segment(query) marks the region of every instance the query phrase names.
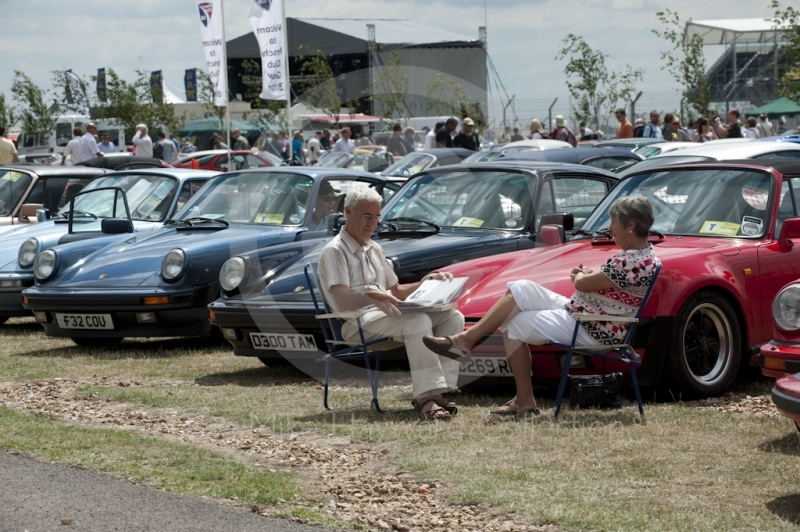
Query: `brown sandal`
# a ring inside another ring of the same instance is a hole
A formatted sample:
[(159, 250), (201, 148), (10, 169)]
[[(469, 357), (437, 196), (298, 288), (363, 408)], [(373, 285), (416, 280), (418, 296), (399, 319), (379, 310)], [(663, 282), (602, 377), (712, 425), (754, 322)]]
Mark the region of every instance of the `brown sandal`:
[(503, 417), (506, 416), (511, 416), (524, 417), (528, 415), (537, 416), (541, 413), (539, 408), (528, 409), (521, 406), (516, 403), (515, 399), (512, 399), (500, 407), (509, 407), (509, 410), (503, 410), (495, 409), (490, 411), (491, 415)]
[[(427, 420), (448, 420), (452, 418), (452, 414), (446, 409), (439, 405), (436, 399), (430, 398), (419, 402), (415, 399), (411, 402), (415, 412)], [(423, 411), (424, 408), (431, 403), (434, 403), (429, 410)]]
[(452, 415), (457, 414), (458, 410), (456, 403), (453, 401), (449, 401), (445, 398), (441, 398), (436, 400), (438, 406), (442, 407), (446, 410)]
[(448, 336), (442, 337), (446, 340), (443, 342), (432, 336), (427, 335), (423, 337), (423, 342), (426, 347), (438, 355), (454, 360), (463, 361), (468, 357), (469, 351), (462, 350), (455, 340), (454, 336)]

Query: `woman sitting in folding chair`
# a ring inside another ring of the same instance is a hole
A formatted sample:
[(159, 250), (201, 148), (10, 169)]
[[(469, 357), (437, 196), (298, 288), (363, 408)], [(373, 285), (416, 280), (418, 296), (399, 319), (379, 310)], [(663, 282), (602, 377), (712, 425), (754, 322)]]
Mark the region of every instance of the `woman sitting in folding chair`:
[[(503, 333), (505, 350), (515, 379), (516, 397), (490, 413), (500, 416), (534, 414), (539, 413), (534, 396), (530, 377), (531, 355), (528, 345), (542, 345), (552, 341), (567, 344), (571, 342), (576, 323), (571, 314), (576, 313), (623, 316), (633, 316), (638, 309), (650, 283), (658, 262), (653, 247), (648, 241), (648, 232), (654, 221), (651, 204), (645, 197), (629, 196), (616, 200), (609, 209), (611, 222), (609, 229), (621, 251), (613, 256), (596, 271), (579, 265), (569, 273), (577, 291), (569, 298), (555, 293), (531, 281), (517, 281), (509, 283), (507, 293), (498, 300), (479, 322), (464, 332), (448, 337), (426, 336), (423, 341), (427, 347), (438, 354), (455, 358), (466, 355), (479, 340), (500, 328)], [(578, 344), (613, 344), (623, 341), (630, 324), (615, 322), (582, 322), (576, 340)]]

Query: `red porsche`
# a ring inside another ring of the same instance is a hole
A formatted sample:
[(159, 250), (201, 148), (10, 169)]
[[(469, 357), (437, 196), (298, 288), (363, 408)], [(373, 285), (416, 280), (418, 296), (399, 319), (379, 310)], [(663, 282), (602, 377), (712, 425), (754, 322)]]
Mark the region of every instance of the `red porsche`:
[[(759, 348), (772, 338), (772, 302), (782, 287), (800, 277), (800, 160), (750, 161), (681, 165), (646, 171), (625, 177), (608, 195), (569, 242), (556, 246), (502, 254), (455, 264), (445, 269), (457, 276), (470, 277), (459, 298), (459, 307), (469, 324), (477, 321), (506, 290), (508, 281), (528, 279), (568, 297), (575, 291), (568, 274), (579, 263), (595, 269), (620, 249), (609, 232), (608, 208), (616, 198), (634, 193), (649, 198), (656, 218), (649, 237), (663, 266), (633, 344), (644, 361), (637, 373), (642, 384), (665, 383), (676, 397), (702, 397), (719, 395), (731, 386), (742, 365), (756, 364)], [(473, 359), (462, 364), (462, 376), (511, 377), (498, 330), (473, 351)], [(532, 379), (542, 384), (552, 384), (560, 378), (563, 351), (549, 346), (532, 346)], [(628, 366), (612, 361), (575, 356), (571, 373), (578, 374), (625, 371)], [(556, 212), (571, 201), (569, 197), (541, 197), (538, 212)], [(794, 341), (800, 340), (800, 319), (794, 318)], [(800, 286), (795, 284), (793, 303), (797, 305)], [(800, 354), (800, 342), (794, 351)]]

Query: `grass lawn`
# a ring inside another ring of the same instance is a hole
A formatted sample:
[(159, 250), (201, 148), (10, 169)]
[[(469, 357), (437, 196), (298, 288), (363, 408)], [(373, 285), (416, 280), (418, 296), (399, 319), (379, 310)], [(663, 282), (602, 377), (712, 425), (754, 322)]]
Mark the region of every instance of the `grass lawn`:
[[(532, 522), (579, 530), (794, 530), (800, 522), (800, 445), (790, 422), (784, 418), (725, 412), (676, 404), (646, 404), (647, 421), (643, 425), (633, 404), (616, 411), (565, 411), (557, 424), (552, 419), (552, 395), (539, 399), (545, 414), (533, 420), (493, 420), (485, 414), (490, 406), (504, 401), (510, 393), (496, 397), (466, 394), (458, 395), (459, 415), (450, 423), (422, 423), (407, 414), (381, 416), (362, 409), (334, 416), (322, 410), (320, 385), (292, 369), (268, 369), (256, 360), (235, 358), (227, 348), (182, 340), (127, 342), (112, 350), (91, 350), (74, 346), (69, 341), (45, 338), (29, 320), (14, 320), (0, 330), (0, 381), (106, 376), (110, 379), (139, 379), (144, 386), (91, 385), (82, 390), (99, 398), (145, 406), (183, 408), (223, 417), (234, 423), (279, 432), (306, 431), (320, 436), (345, 436), (358, 443), (381, 442), (391, 448), (384, 465), (436, 481), (454, 503), (486, 503), (530, 517)], [(23, 416), (0, 409), (0, 446), (52, 460), (75, 463), (163, 485), (179, 470), (184, 471), (167, 488), (263, 502), (291, 496), (303, 481), (290, 477), (278, 479), (288, 492), (270, 486), (268, 476), (207, 452), (188, 452), (181, 446), (110, 429), (70, 428), (41, 416)], [(386, 391), (395, 405), (407, 406), (408, 389), (401, 384)], [(349, 388), (336, 391), (341, 399), (355, 399), (365, 391)], [(753, 395), (768, 392), (769, 382), (760, 382), (747, 389)], [(241, 489), (225, 475), (245, 476)], [(170, 379), (179, 386), (158, 385), (159, 379)]]

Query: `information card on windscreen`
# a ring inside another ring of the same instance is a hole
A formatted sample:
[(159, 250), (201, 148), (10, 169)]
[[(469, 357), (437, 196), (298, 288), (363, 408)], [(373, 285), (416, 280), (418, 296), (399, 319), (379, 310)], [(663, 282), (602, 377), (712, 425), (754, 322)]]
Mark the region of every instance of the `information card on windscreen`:
[(460, 277), (447, 280), (426, 280), (419, 286), (417, 290), (408, 296), (406, 300), (397, 305), (399, 309), (410, 308), (428, 307), (447, 304), (454, 300), (460, 292), (468, 278), (466, 277)]

